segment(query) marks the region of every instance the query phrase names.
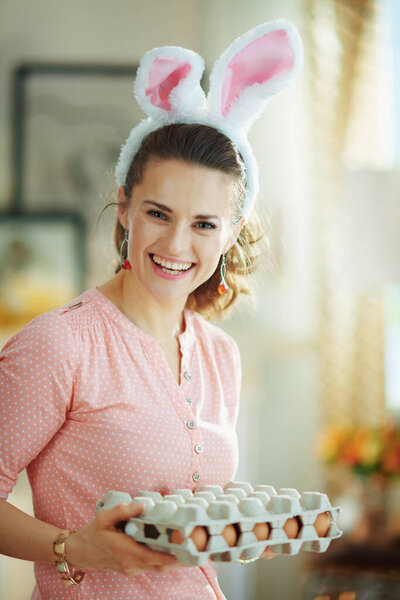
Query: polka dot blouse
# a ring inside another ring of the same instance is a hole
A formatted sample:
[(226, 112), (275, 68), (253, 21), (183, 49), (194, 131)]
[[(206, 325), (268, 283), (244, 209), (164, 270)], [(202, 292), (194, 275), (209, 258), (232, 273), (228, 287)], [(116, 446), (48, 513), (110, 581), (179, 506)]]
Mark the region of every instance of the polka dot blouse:
[[(182, 356), (179, 386), (164, 353), (153, 336), (137, 327), (97, 287), (85, 291), (67, 304), (37, 316), (7, 341), (0, 352), (0, 497), (7, 499), (21, 471), (26, 468), (31, 487), (35, 517), (60, 528), (79, 529), (94, 518), (95, 503), (109, 490), (129, 492), (132, 497), (140, 490), (153, 490), (165, 495), (178, 488), (190, 488), (193, 492), (198, 484), (216, 484), (223, 486), (235, 477), (238, 465), (238, 443), (236, 431), (241, 381), (240, 353), (237, 344), (228, 334), (193, 311), (184, 309), (185, 328), (179, 339)], [(132, 577), (108, 570), (88, 570), (79, 588), (81, 600), (224, 600), (212, 561), (202, 567), (184, 566), (163, 573), (147, 571)], [(63, 583), (53, 563), (34, 562), (36, 584), (30, 600), (63, 600), (72, 598), (72, 590)]]

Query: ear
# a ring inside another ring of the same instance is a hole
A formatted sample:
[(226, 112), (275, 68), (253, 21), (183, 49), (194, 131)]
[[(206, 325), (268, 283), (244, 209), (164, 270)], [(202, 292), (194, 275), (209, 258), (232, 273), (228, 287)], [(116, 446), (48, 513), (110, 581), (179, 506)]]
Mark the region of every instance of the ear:
[(197, 52), (177, 46), (165, 46), (151, 49), (141, 58), (134, 85), (134, 94), (139, 104), (148, 116), (156, 118), (172, 119), (176, 113), (183, 117), (187, 114), (192, 115), (194, 110), (198, 111), (205, 110), (207, 103), (206, 97), (200, 85), (200, 80), (205, 67), (204, 59)]
[(127, 198), (126, 198), (124, 185), (120, 185), (118, 189), (118, 218), (120, 222), (124, 229), (129, 230), (128, 207)]
[(226, 254), (231, 248), (234, 244), (236, 240), (239, 235), (241, 230), (245, 223), (245, 217), (241, 217), (237, 224), (233, 227), (228, 236), (228, 238), (226, 242), (223, 247), (222, 254)]
[(248, 131), (254, 121), (258, 119), (271, 97), (277, 94), (290, 85), (293, 81), (301, 67), (303, 54), (301, 39), (294, 25), (285, 19), (279, 19), (255, 27), (233, 41), (215, 63), (210, 76), (210, 86), (208, 97), (210, 112), (216, 119)]

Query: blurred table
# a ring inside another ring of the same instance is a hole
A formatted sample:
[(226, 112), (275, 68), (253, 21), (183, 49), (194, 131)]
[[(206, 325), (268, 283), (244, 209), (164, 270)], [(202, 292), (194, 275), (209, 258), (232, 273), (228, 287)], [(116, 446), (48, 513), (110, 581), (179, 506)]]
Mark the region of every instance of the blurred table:
[(353, 543), (344, 537), (332, 541), (327, 551), (322, 554), (307, 552), (308, 556), (303, 565), (301, 600), (400, 600), (400, 538), (389, 540), (385, 543)]

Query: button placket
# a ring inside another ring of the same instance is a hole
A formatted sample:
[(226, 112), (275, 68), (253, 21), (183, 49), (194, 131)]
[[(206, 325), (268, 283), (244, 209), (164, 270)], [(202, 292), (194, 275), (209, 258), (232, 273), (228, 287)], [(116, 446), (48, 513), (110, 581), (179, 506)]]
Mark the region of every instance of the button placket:
[(204, 449), (202, 442), (201, 433), (197, 426), (197, 423), (195, 419), (190, 419), (185, 423), (190, 431), (190, 435), (192, 440), (192, 458), (190, 468), (191, 477), (192, 481), (199, 482), (202, 476), (202, 464), (201, 455)]
[(181, 389), (184, 382), (184, 378), (187, 382), (192, 378), (192, 374), (187, 368), (191, 362), (194, 349), (194, 343), (190, 340), (186, 340), (184, 339), (180, 341), (180, 348), (182, 357), (181, 360), (181, 364), (180, 385)]
[[(181, 366), (181, 383), (180, 387), (182, 391), (185, 383), (184, 380), (189, 381), (192, 379), (192, 373), (189, 369), (192, 362), (196, 344), (195, 345), (195, 340), (191, 337), (192, 338), (185, 338), (180, 341), (182, 357)], [(192, 402), (190, 396), (185, 395), (186, 402), (190, 405)], [(191, 334), (193, 336), (192, 331)]]
[[(202, 466), (201, 455), (203, 451), (203, 446), (201, 442), (201, 434), (197, 426), (197, 422), (190, 413), (192, 412), (185, 411), (186, 415), (186, 426), (189, 431), (192, 442), (192, 458), (190, 466), (190, 475), (191, 481), (197, 483), (201, 480), (202, 474)], [(182, 359), (181, 366), (181, 381), (183, 384), (185, 379), (188, 384), (192, 379), (192, 372), (187, 368), (191, 363), (189, 359), (191, 359), (194, 348), (194, 343), (191, 349), (187, 349), (186, 354), (183, 353), (186, 348), (186, 344), (182, 341), (181, 346)], [(187, 407), (192, 407), (194, 404), (189, 392), (187, 394), (185, 389), (184, 394), (185, 403)]]
[[(184, 363), (184, 357), (182, 357), (182, 368), (183, 376), (187, 381), (191, 381), (192, 375), (188, 370), (184, 368), (183, 361)], [(193, 402), (192, 398), (186, 392), (184, 395), (187, 404), (191, 406), (192, 406)], [(182, 343), (182, 348), (186, 347), (184, 342), (182, 342)]]

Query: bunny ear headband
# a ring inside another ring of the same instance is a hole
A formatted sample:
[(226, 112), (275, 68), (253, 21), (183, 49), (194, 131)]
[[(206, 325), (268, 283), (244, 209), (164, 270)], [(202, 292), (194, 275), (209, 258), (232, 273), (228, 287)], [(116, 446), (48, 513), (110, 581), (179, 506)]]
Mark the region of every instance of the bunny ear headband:
[(301, 39), (295, 26), (285, 18), (258, 25), (235, 39), (216, 61), (211, 72), (209, 92), (207, 98), (199, 83), (205, 66), (203, 58), (194, 51), (178, 46), (164, 46), (147, 51), (140, 61), (134, 85), (134, 94), (139, 104), (148, 116), (132, 129), (129, 136), (121, 150), (115, 173), (117, 185), (125, 185), (128, 169), (144, 138), (151, 132), (171, 123), (197, 123), (209, 125), (226, 135), (236, 146), (244, 160), (247, 174), (247, 190), (243, 215), (246, 222), (258, 193), (258, 166), (246, 135), (255, 120), (259, 118), (271, 97), (277, 94), (292, 84), (302, 65), (303, 52)]

